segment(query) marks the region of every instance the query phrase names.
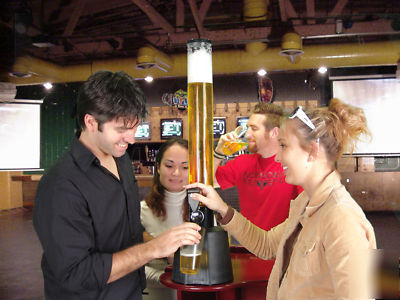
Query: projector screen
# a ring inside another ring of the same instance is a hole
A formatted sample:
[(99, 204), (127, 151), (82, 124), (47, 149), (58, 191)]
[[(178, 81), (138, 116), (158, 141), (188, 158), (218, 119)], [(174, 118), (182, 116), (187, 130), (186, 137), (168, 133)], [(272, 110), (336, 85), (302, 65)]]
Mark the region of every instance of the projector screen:
[(0, 170), (27, 170), (40, 168), (40, 108), (41, 100), (15, 100), (15, 102), (9, 103), (0, 103)]
[(400, 80), (392, 79), (366, 79), (362, 80), (355, 80), (333, 81), (333, 97), (338, 98), (344, 102), (361, 108), (364, 110), (367, 120), (368, 127), (372, 133), (372, 139), (369, 143), (364, 137), (363, 142), (359, 142), (354, 152), (357, 155), (393, 155), (398, 156), (400, 153), (400, 136), (397, 131), (400, 126)]

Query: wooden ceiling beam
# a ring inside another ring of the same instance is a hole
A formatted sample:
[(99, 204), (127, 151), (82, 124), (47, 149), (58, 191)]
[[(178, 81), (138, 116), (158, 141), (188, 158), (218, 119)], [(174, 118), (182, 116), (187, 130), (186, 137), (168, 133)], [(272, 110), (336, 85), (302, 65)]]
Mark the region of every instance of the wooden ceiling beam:
[(166, 31), (171, 37), (175, 34), (175, 30), (173, 26), (160, 14), (145, 0), (131, 0), (134, 4), (138, 6), (148, 17), (151, 21), (156, 27), (160, 27)]
[(64, 31), (63, 36), (71, 36), (78, 22), (80, 17), (82, 14), (84, 9), (87, 2), (87, 0), (78, 0), (74, 2), (76, 4), (73, 12), (70, 18)]
[(290, 0), (286, 0), (286, 4), (287, 14), (288, 18), (297, 18), (299, 17), (292, 4)]
[(199, 11), (199, 18), (202, 23), (203, 23), (208, 11), (213, 0), (203, 0), (203, 2), (201, 4)]
[(281, 19), (282, 22), (286, 22), (289, 18), (298, 18), (298, 15), (295, 10), (290, 0), (279, 0), (279, 5), (280, 9)]
[(306, 22), (309, 24), (315, 24), (315, 4), (314, 0), (306, 0), (306, 6), (307, 14), (307, 18), (311, 18)]
[(281, 19), (282, 22), (286, 22), (287, 21), (286, 6), (286, 0), (279, 0), (280, 15)]
[(348, 0), (338, 0), (335, 5), (335, 6), (331, 12), (329, 14), (330, 16), (334, 16), (339, 15), (341, 14), (344, 8), (348, 2)]
[(198, 32), (200, 37), (204, 37), (205, 31), (203, 25), (201, 20), (200, 22), (199, 12), (196, 5), (195, 0), (188, 0), (190, 8), (192, 12)]
[(185, 30), (182, 28), (184, 25), (184, 5), (183, 0), (176, 0), (176, 32), (181, 32)]

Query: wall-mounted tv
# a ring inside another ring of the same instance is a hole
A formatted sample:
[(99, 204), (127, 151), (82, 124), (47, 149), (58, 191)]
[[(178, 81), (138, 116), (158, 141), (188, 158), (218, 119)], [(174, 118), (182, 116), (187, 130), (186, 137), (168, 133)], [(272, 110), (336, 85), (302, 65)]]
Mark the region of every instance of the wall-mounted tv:
[(183, 137), (183, 123), (182, 119), (175, 118), (173, 119), (161, 119), (160, 122), (160, 135), (162, 140), (165, 140), (174, 137)]
[(150, 140), (151, 138), (151, 129), (150, 122), (143, 122), (139, 124), (137, 130), (135, 134), (135, 139), (138, 140)]
[(213, 130), (214, 138), (218, 138), (226, 133), (226, 118), (224, 117), (214, 117), (213, 120)]
[(242, 126), (242, 130), (245, 130), (243, 131), (247, 130), (247, 123), (249, 119), (249, 117), (237, 117), (237, 126)]

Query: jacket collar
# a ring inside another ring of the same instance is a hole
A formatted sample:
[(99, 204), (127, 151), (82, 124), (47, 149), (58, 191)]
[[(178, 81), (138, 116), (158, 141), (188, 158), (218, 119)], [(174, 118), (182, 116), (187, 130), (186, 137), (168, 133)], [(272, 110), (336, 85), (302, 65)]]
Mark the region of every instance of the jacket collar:
[(303, 214), (300, 218), (300, 222), (302, 223), (312, 216), (315, 213), (325, 204), (329, 197), (331, 193), (336, 187), (341, 186), (340, 175), (336, 170), (329, 174), (318, 188), (311, 199), (310, 198)]

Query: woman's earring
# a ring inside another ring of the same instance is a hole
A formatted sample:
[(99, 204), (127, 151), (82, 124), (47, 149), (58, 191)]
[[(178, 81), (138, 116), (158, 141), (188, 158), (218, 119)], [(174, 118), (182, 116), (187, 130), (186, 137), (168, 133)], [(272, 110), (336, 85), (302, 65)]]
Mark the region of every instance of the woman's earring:
[(314, 159), (314, 157), (312, 156), (310, 156), (310, 160), (313, 161)]

